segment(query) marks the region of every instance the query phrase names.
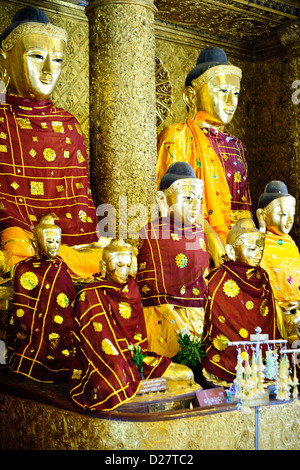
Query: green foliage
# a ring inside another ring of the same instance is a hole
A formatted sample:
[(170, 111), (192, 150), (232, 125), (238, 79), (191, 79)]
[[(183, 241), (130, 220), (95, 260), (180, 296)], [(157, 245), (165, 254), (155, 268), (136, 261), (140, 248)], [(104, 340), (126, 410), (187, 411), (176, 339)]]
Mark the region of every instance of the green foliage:
[(141, 346), (135, 345), (136, 346), (131, 345), (127, 348), (131, 351), (133, 358), (133, 362), (135, 366), (136, 366), (142, 377), (143, 378), (144, 378), (143, 373), (143, 361), (146, 356), (143, 353), (140, 347)]
[(188, 332), (184, 331), (178, 334), (178, 341), (180, 349), (176, 356), (175, 361), (191, 368), (197, 366), (201, 364), (201, 358), (206, 356), (205, 345), (202, 341), (202, 335), (195, 337)]

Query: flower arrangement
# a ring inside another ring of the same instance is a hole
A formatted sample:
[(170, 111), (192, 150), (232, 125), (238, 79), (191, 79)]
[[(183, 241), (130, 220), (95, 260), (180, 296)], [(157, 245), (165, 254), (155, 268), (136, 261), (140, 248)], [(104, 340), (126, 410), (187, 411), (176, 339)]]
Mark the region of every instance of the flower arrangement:
[(175, 361), (191, 368), (201, 365), (201, 358), (206, 356), (205, 345), (202, 340), (202, 335), (197, 337), (192, 335), (187, 329), (183, 331), (178, 333), (178, 341), (180, 348), (176, 356)]

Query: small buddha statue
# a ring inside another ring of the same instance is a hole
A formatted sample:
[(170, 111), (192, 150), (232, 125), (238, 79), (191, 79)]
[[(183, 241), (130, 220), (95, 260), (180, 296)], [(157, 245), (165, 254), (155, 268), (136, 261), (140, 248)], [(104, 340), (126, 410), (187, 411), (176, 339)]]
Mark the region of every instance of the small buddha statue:
[(18, 263), (15, 269), (14, 278), (13, 310), (8, 335), (9, 366), (12, 371), (23, 375), (37, 381), (46, 383), (55, 382), (68, 378), (70, 364), (73, 354), (72, 332), (73, 324), (73, 309), (72, 304), (76, 297), (76, 293), (66, 263), (57, 255), (61, 239), (61, 228), (55, 224), (53, 217), (45, 215), (34, 229), (33, 237), (36, 255)]
[(300, 257), (297, 245), (289, 234), (294, 222), (294, 218), (296, 202), (295, 198), (289, 194), (286, 186), (283, 182), (275, 180), (268, 183), (265, 188), (258, 201), (258, 207), (256, 212), (259, 223), (260, 229), (265, 235), (265, 247), (261, 265), (268, 273), (278, 308), (278, 322), (282, 336), (291, 344), (300, 338)]
[(200, 52), (196, 65), (187, 75), (183, 94), (183, 98), (188, 110), (188, 116), (186, 122), (174, 124), (164, 129), (158, 136), (157, 178), (159, 182), (170, 164), (177, 161), (186, 161), (193, 167), (196, 177), (204, 181), (203, 194), (204, 217), (225, 245), (228, 231), (239, 217), (251, 217), (251, 204), (247, 173), (246, 150), (242, 142), (237, 138), (224, 131), (224, 126), (230, 123), (237, 108), (242, 73), (239, 68), (228, 63), (226, 53), (218, 47), (207, 47)]
[[(7, 89), (5, 103), (0, 105), (0, 172), (2, 176), (0, 195), (1, 245), (3, 250), (2, 275), (19, 261), (33, 255), (34, 249), (31, 242), (34, 228), (44, 214), (51, 213), (63, 232), (59, 254), (66, 261), (73, 277), (91, 278), (98, 271), (102, 250), (84, 253), (82, 247), (93, 244), (98, 248), (98, 238), (96, 234), (97, 216), (91, 194), (84, 137), (79, 122), (73, 115), (61, 108), (56, 107), (51, 100), (51, 96), (60, 76), (67, 42), (67, 34), (65, 30), (50, 23), (46, 14), (37, 7), (25, 7), (17, 11), (8, 27), (4, 29), (0, 37), (0, 70)], [(71, 247), (80, 247), (80, 251)]]
[(105, 411), (113, 409), (135, 397), (140, 389), (142, 382), (151, 378), (165, 377), (171, 389), (180, 382), (185, 387), (193, 384), (193, 374), (188, 368), (171, 363), (170, 359), (151, 352), (148, 345), (147, 332), (142, 309), (140, 293), (135, 280), (131, 275), (132, 263), (132, 247), (121, 240), (113, 240), (103, 249), (103, 257), (100, 263), (100, 275), (95, 282), (88, 283), (84, 289), (78, 293), (75, 308), (75, 315), (74, 338), (76, 353), (72, 362), (69, 381), (71, 398), (76, 405), (85, 409), (100, 411)]
[[(206, 346), (207, 355), (203, 360), (204, 376), (212, 382), (220, 385), (230, 383), (235, 379), (237, 360), (237, 350), (235, 346), (228, 346), (229, 342), (250, 341), (250, 335), (255, 333), (257, 327), (272, 340), (280, 337), (276, 323), (277, 319), (274, 297), (267, 273), (260, 267), (264, 246), (264, 234), (257, 229), (252, 219), (246, 218), (240, 218), (229, 232), (227, 237), (226, 252), (226, 258), (221, 266), (211, 271), (207, 279), (208, 283), (206, 293), (206, 300), (203, 339)], [(249, 353), (251, 360), (251, 351)]]
[(178, 333), (187, 330), (194, 336), (200, 336), (203, 329), (204, 307), (204, 294), (206, 287), (205, 277), (209, 271), (209, 258), (207, 238), (204, 230), (204, 226), (197, 223), (201, 209), (203, 189), (203, 182), (197, 177), (189, 164), (185, 162), (175, 162), (168, 169), (160, 183), (160, 188), (157, 194), (157, 200), (160, 210), (160, 216), (146, 225), (140, 232), (139, 251), (137, 258), (138, 267), (137, 280), (141, 295), (148, 336), (149, 347), (152, 352), (172, 358), (179, 352)]

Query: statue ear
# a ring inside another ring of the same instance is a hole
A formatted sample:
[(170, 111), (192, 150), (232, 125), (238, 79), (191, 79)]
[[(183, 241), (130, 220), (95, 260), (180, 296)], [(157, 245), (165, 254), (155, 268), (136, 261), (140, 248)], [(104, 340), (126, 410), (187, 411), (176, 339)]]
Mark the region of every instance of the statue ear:
[(162, 191), (157, 191), (156, 196), (156, 201), (159, 207), (160, 214), (162, 217), (166, 217), (168, 214), (168, 205), (166, 200), (166, 196), (164, 192)]
[(236, 256), (235, 253), (234, 247), (230, 244), (228, 244), (225, 246), (225, 250), (228, 257), (233, 261), (235, 261)]
[(36, 238), (32, 238), (30, 241), (31, 244), (33, 248), (35, 256), (36, 255), (40, 254), (39, 253), (39, 249), (38, 242)]
[(6, 92), (9, 82), (9, 78), (6, 63), (6, 55), (4, 51), (0, 48), (0, 94), (4, 94)]
[(258, 210), (257, 208), (256, 214), (259, 224), (259, 228), (262, 233), (266, 233), (266, 214), (264, 210), (265, 209), (260, 208)]
[(103, 260), (101, 260), (99, 264), (100, 272), (102, 277), (105, 278), (106, 276), (107, 269), (106, 262)]
[(197, 109), (195, 101), (196, 96), (194, 88), (191, 86), (186, 86), (183, 92), (183, 99), (185, 103), (189, 110), (188, 113), (188, 117), (193, 120), (195, 118), (197, 111)]

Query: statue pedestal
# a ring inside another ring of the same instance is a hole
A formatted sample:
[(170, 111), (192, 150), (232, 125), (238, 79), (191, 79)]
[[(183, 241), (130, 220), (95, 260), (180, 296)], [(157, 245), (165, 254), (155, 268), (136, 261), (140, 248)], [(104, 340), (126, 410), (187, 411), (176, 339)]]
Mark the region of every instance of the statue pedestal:
[(186, 455), (194, 450), (255, 450), (257, 441), (260, 450), (293, 450), (300, 449), (300, 407), (291, 402), (270, 401), (269, 405), (250, 408), (248, 413), (241, 412), (234, 403), (204, 407), (196, 406), (195, 391), (178, 394), (166, 392), (153, 393), (136, 397), (127, 404), (112, 411), (103, 413), (87, 412), (74, 407), (68, 395), (68, 387), (66, 383), (46, 385), (26, 379), (10, 373), (6, 367), (0, 367), (0, 450), (160, 450), (185, 451)]

